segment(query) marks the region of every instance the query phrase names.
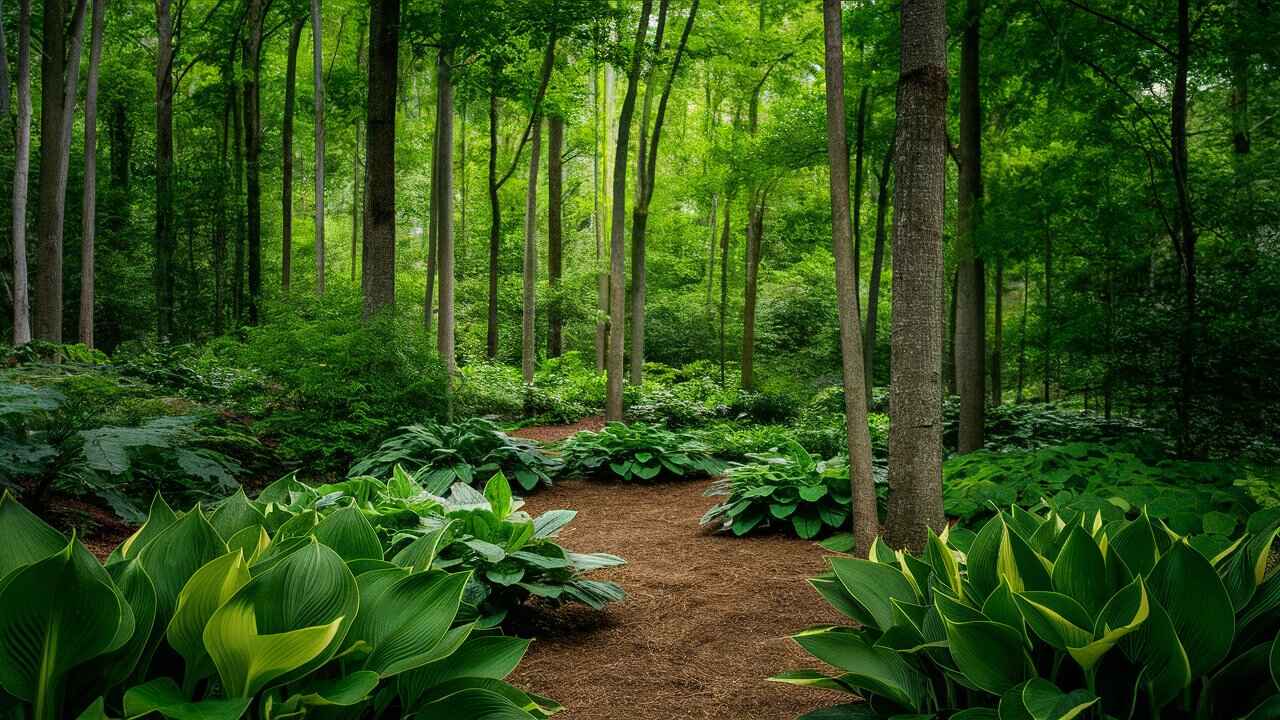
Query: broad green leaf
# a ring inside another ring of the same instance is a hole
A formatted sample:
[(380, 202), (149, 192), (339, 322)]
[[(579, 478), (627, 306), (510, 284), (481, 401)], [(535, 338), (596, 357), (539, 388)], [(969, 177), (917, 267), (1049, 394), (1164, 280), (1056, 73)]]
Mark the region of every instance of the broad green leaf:
[(304, 690), (298, 699), (301, 704), (312, 706), (350, 706), (355, 705), (366, 699), (376, 689), (380, 679), (377, 673), (362, 670), (340, 677), (323, 680), (306, 685)]
[(1113, 596), (1102, 609), (1094, 626), (1093, 639), (1085, 645), (1068, 647), (1068, 652), (1085, 670), (1089, 670), (1121, 639), (1138, 629), (1147, 619), (1150, 613), (1149, 600), (1142, 578), (1139, 577)]
[(265, 518), (261, 512), (252, 505), (244, 493), (243, 488), (239, 488), (235, 494), (223, 500), (209, 516), (209, 522), (218, 532), (223, 539), (229, 542), (232, 536), (241, 531), (252, 526), (260, 526), (265, 525)]
[(392, 562), (398, 566), (410, 568), (414, 572), (421, 572), (429, 569), (434, 561), (442, 541), (449, 531), (452, 521), (448, 521), (445, 525), (435, 530), (425, 533), (403, 548), (392, 557)]
[(1055, 649), (1064, 651), (1072, 647), (1083, 647), (1093, 640), (1092, 628), (1093, 620), (1081, 605), (1066, 595), (1054, 592), (1027, 592), (1014, 594), (1014, 598), (1028, 624), (1039, 637)]
[(1154, 596), (1149, 596), (1149, 617), (1136, 632), (1129, 635), (1124, 641), (1126, 653), (1145, 666), (1143, 673), (1150, 701), (1157, 710), (1177, 697), (1192, 682), (1191, 660), (1180, 641), (1170, 615)]
[(768, 678), (769, 681), (783, 683), (805, 687), (810, 687), (840, 692), (853, 693), (858, 692), (854, 688), (844, 683), (838, 678), (834, 678), (813, 670), (798, 670), (784, 672)]
[(198, 506), (174, 523), (158, 533), (137, 555), (141, 565), (154, 584), (156, 596), (156, 616), (152, 644), (156, 644), (169, 623), (177, 604), (180, 592), (192, 575), (207, 563), (228, 553), (226, 545)]
[(1230, 649), (1235, 627), (1234, 610), (1226, 589), (1206, 558), (1181, 541), (1172, 545), (1153, 569), (1146, 583), (1149, 593), (1166, 611), (1188, 658), (1192, 677), (1198, 677), (1221, 662)]
[(251, 580), (248, 567), (241, 552), (235, 551), (213, 560), (193, 574), (179, 594), (175, 611), (166, 631), (166, 637), (170, 645), (185, 659), (187, 677), (194, 680), (214, 671), (203, 641), (204, 629), (213, 613), (241, 587)]
[(529, 640), (500, 636), (483, 636), (468, 639), (450, 654), (403, 673), (397, 679), (398, 692), (407, 706), (414, 706), (433, 688), (461, 678), (483, 678), (499, 680), (507, 677), (516, 667), (525, 654), (529, 644)]
[(865, 610), (879, 630), (883, 631), (892, 625), (892, 599), (913, 604), (919, 599), (908, 581), (898, 569), (872, 561), (855, 558), (836, 557), (830, 560), (834, 573), (854, 601)]
[(469, 578), (469, 573), (450, 574), (436, 572), (408, 574), (390, 583), (361, 583), (361, 605), (349, 636), (350, 641), (367, 643), (372, 649), (362, 668), (376, 672), (385, 677), (409, 670), (426, 662), (431, 652), (445, 636), (457, 614), (463, 589)]
[(473, 720), (528, 720), (534, 716), (518, 707), (502, 695), (489, 689), (471, 688), (456, 693), (419, 707), (415, 717), (426, 718), (469, 718)]
[(870, 645), (855, 632), (845, 628), (826, 627), (813, 629), (791, 636), (799, 645), (819, 659), (847, 673), (841, 678), (851, 685), (885, 697), (906, 708), (918, 710), (922, 707), (927, 679), (913, 668), (894, 651)]
[(65, 537), (19, 503), (6, 489), (0, 497), (0, 549), (0, 585), (9, 574), (22, 567), (33, 564), (65, 549), (68, 543)]
[(1096, 618), (1110, 596), (1105, 560), (1096, 543), (1080, 525), (1073, 523), (1066, 531), (1066, 539), (1054, 562), (1052, 577), (1053, 589), (1075, 600), (1089, 613), (1090, 618)]
[(933, 572), (939, 578), (950, 588), (953, 595), (961, 601), (965, 600), (964, 586), (962, 581), (958, 563), (951, 549), (929, 528), (927, 535), (925, 550), (925, 557)]
[(1076, 690), (1070, 693), (1064, 693), (1051, 683), (1036, 677), (1025, 684), (1021, 694), (1023, 705), (1034, 720), (1072, 720), (1099, 702), (1099, 698), (1084, 690)]
[(996, 515), (989, 520), (978, 533), (968, 551), (966, 567), (968, 579), (978, 596), (978, 600), (983, 600), (995, 590), (1000, 583), (997, 563), (1003, 535), (1005, 530), (1002, 516)]
[(974, 621), (954, 622), (943, 615), (942, 620), (952, 658), (967, 680), (979, 688), (995, 694), (1001, 694), (1032, 676), (1034, 668), (1023, 647), (1023, 639), (1016, 630), (1000, 623), (988, 621)]
[(512, 510), (512, 492), (509, 482), (503, 473), (499, 472), (487, 481), (483, 492), (485, 497), (489, 502), (492, 512), (500, 519), (506, 518)]
[(161, 677), (130, 689), (124, 693), (124, 706), (126, 717), (130, 719), (148, 717), (154, 713), (172, 720), (238, 720), (246, 713), (253, 699), (249, 697), (193, 701), (184, 695), (171, 678)]
[(142, 526), (113, 551), (107, 560), (107, 564), (111, 564), (136, 557), (148, 544), (164, 530), (177, 521), (177, 516), (158, 492), (152, 499), (147, 519)]
[(349, 561), (359, 559), (383, 559), (383, 549), (376, 531), (362, 512), (353, 504), (348, 504), (325, 517), (315, 529), (315, 536), (323, 544), (331, 548), (344, 560)]
[(1144, 512), (1136, 519), (1129, 523), (1111, 538), (1108, 547), (1115, 551), (1134, 575), (1148, 575), (1154, 567), (1159, 557), (1154, 530), (1147, 516)]
[(1018, 533), (1006, 524), (1002, 530), (996, 561), (997, 576), (1005, 581), (1015, 593), (1026, 591), (1048, 590), (1052, 583), (1043, 558), (1034, 551)]

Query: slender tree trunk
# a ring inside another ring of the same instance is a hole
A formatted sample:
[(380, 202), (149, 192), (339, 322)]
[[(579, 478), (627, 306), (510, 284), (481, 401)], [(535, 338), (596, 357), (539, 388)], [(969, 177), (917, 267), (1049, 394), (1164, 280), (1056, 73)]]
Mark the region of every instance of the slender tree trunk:
[(552, 358), (562, 355), (562, 320), (559, 306), (563, 259), (562, 203), (563, 199), (563, 150), (565, 123), (563, 116), (556, 114), (549, 118), (548, 151), (548, 276), (551, 298), (548, 309), (547, 357)]
[(895, 546), (918, 548), (924, 544), (927, 529), (941, 530), (944, 523), (941, 493), (942, 436), (940, 367), (941, 363), (943, 276), (942, 237), (945, 195), (947, 79), (946, 8), (944, 0), (914, 0), (901, 6), (901, 61), (898, 92), (895, 176), (892, 312), (893, 338), (891, 367), (890, 494), (887, 524), (888, 540)]
[(958, 272), (953, 271), (949, 283), (945, 284), (949, 292), (950, 301), (948, 314), (944, 324), (944, 343), (943, 370), (947, 397), (953, 397), (958, 394), (956, 372), (955, 340), (958, 296)]
[(594, 347), (597, 372), (602, 372), (605, 367), (608, 326), (606, 320), (608, 309), (608, 275), (604, 267), (603, 236), (602, 184), (603, 178), (601, 158), (602, 152), (600, 127), (602, 120), (600, 109), (601, 100), (600, 71), (597, 63), (593, 68), (592, 76), (593, 148), (592, 164), (593, 178), (593, 214), (592, 226), (595, 245), (595, 266), (597, 297), (597, 319), (595, 325), (595, 340)]
[(293, 213), (292, 209), (293, 191), (293, 166), (294, 162), (293, 139), (296, 87), (297, 63), (301, 35), (306, 23), (306, 18), (298, 17), (292, 22), (287, 53), (282, 143), (282, 290), (287, 293), (290, 289), (291, 275)]
[(859, 319), (862, 315), (861, 310), (858, 306), (861, 301), (861, 263), (862, 249), (861, 210), (863, 202), (865, 141), (865, 134), (868, 117), (868, 88), (866, 84), (860, 89), (855, 126), (855, 165), (853, 181), (852, 220), (854, 285), (853, 289), (855, 306), (859, 311)]
[(718, 334), (719, 342), (719, 381), (722, 388), (726, 383), (727, 344), (726, 339), (728, 291), (728, 273), (731, 237), (731, 227), (730, 220), (731, 216), (732, 198), (726, 196), (724, 204), (724, 223), (720, 238), (720, 290), (718, 318), (719, 322)]
[(175, 299), (173, 262), (175, 247), (173, 179), (174, 169), (173, 146), (173, 78), (172, 68), (174, 56), (172, 18), (170, 12), (171, 0), (156, 0), (158, 42), (156, 74), (156, 134), (155, 157), (156, 204), (154, 238), (154, 282), (156, 293), (157, 333), (162, 340), (170, 338), (174, 329), (174, 313)]
[[(436, 98), (434, 124), (432, 139), (432, 147), (430, 181), (428, 203), (427, 252), (424, 305), (424, 328), (429, 333), (433, 325), (433, 308), (437, 270), (439, 214), (440, 202), (439, 192), (440, 184), (440, 155), (441, 93), (437, 91)], [(440, 61), (437, 57), (437, 85)]]
[(958, 452), (965, 453), (981, 449), (984, 443), (986, 356), (985, 348), (986, 330), (985, 271), (977, 243), (977, 233), (982, 217), (981, 113), (979, 57), (982, 0), (967, 0), (961, 51), (960, 86), (960, 161), (957, 209), (957, 308), (955, 334), (956, 374), (960, 405)]
[(326, 249), (325, 240), (325, 144), (323, 50), (323, 40), (321, 0), (310, 0), (310, 16), (313, 47), (314, 157), (314, 240), (316, 282), (315, 290), (318, 295), (323, 295), (326, 289), (325, 282)]
[(708, 225), (708, 236), (706, 270), (707, 284), (706, 306), (710, 309), (713, 305), (713, 298), (715, 281), (716, 255), (719, 213), (718, 204), (719, 194), (712, 192)]
[(1017, 386), (1015, 402), (1020, 405), (1024, 400), (1024, 396), (1026, 361), (1026, 331), (1030, 289), (1029, 261), (1023, 261), (1023, 303), (1020, 321), (1017, 373)]
[(761, 249), (767, 191), (762, 188), (753, 192), (749, 204), (748, 222), (746, 238), (746, 255), (743, 306), (741, 359), (740, 364), (741, 386), (743, 390), (750, 391), (754, 389), (754, 350), (759, 271), (761, 259)]
[(499, 265), (501, 246), (501, 222), (500, 185), (497, 166), (499, 125), (499, 105), (497, 93), (496, 76), (490, 89), (489, 106), (488, 185), (488, 195), (490, 211), (490, 221), (488, 251), (488, 291), (486, 337), (486, 357), (492, 360), (498, 356), (498, 297)]
[(228, 62), (222, 69), (222, 78), (226, 92), (221, 123), (219, 162), (219, 187), (217, 191), (217, 202), (215, 226), (212, 244), (213, 255), (214, 291), (213, 325), (215, 336), (221, 336), (226, 330), (226, 260), (228, 233), (228, 192), (227, 187), (230, 183), (229, 150), (231, 127), (231, 114), (234, 110), (235, 99), (231, 77), (233, 70), (232, 62)]
[(522, 318), (521, 359), (522, 377), (525, 384), (533, 384), (536, 359), (536, 293), (538, 250), (537, 243), (537, 184), (541, 151), (542, 117), (536, 114), (530, 147), (530, 160), (524, 219), (524, 237), (522, 279)]
[(1053, 331), (1054, 321), (1052, 299), (1053, 271), (1053, 262), (1052, 230), (1045, 233), (1044, 256), (1044, 316), (1041, 320), (1044, 324), (1043, 371), (1043, 382), (1042, 401), (1048, 403), (1051, 399), (1051, 381), (1053, 361)]
[(244, 109), (247, 209), (248, 319), (249, 325), (256, 325), (260, 322), (262, 280), (261, 176), (262, 124), (260, 105), (260, 91), (261, 55), (266, 8), (263, 0), (248, 0), (243, 61), (244, 67)]
[(830, 167), (830, 185), (832, 237), (840, 333), (843, 384), (847, 425), (847, 445), (852, 495), (852, 521), (856, 552), (865, 555), (879, 533), (879, 521), (871, 460), (871, 444), (868, 424), (862, 342), (855, 290), (855, 269), (850, 236), (851, 221), (849, 202), (849, 156), (845, 124), (844, 71), (841, 0), (823, 0), (824, 20), (827, 153)]
[(97, 136), (97, 100), (105, 14), (105, 0), (93, 0), (91, 40), (85, 103), (84, 132), (84, 169), (82, 211), (81, 274), (79, 317), (79, 341), (90, 348), (94, 347), (95, 260)]
[(1103, 389), (1104, 419), (1108, 421), (1112, 420), (1114, 385), (1115, 344), (1114, 325), (1114, 279), (1110, 256), (1112, 256), (1108, 247), (1108, 254), (1104, 292), (1105, 322), (1104, 332), (1105, 336), (1105, 351)]
[(1197, 381), (1196, 356), (1199, 332), (1197, 273), (1197, 230), (1194, 222), (1190, 184), (1187, 139), (1188, 76), (1192, 40), (1191, 35), (1190, 0), (1177, 0), (1177, 30), (1178, 38), (1171, 109), (1171, 151), (1177, 199), (1177, 249), (1183, 275), (1184, 295), (1179, 350), (1179, 394), (1176, 402), (1179, 428), (1177, 442), (1179, 454), (1183, 456), (1199, 455), (1199, 451), (1193, 429), (1193, 411)]
[(243, 118), (239, 84), (238, 81), (233, 83), (231, 90), (233, 106), (231, 110), (233, 125), (233, 186), (234, 200), (232, 204), (235, 209), (234, 220), (235, 224), (234, 235), (235, 240), (233, 255), (233, 312), (235, 324), (240, 325), (244, 316), (245, 239), (244, 194)]
[(1004, 285), (1004, 256), (997, 257), (996, 264), (994, 286), (994, 322), (993, 337), (994, 343), (991, 360), (991, 402), (994, 407), (1002, 405), (1003, 388), (1002, 383), (1004, 335), (1003, 305)]
[(400, 0), (374, 0), (371, 11), (370, 26), (366, 128), (366, 197), (365, 201), (362, 266), (363, 314), (367, 319), (395, 303), (395, 158), (396, 108), (399, 44)]
[(7, 34), (4, 22), (3, 2), (0, 2), (0, 116), (8, 117), (11, 103), (9, 86), (10, 80), (10, 73), (8, 60)]
[(43, 16), (42, 52), (40, 174), (37, 232), (39, 256), (35, 303), (35, 337), (60, 344), (62, 340), (63, 283), (63, 230), (70, 145), (85, 23), (86, 0), (77, 0), (70, 23), (70, 45), (65, 24), (65, 6), (63, 2), (45, 2)]
[(28, 284), (27, 250), (26, 243), (28, 183), (30, 158), (32, 113), (30, 50), (31, 24), (31, 0), (18, 0), (17, 99), (17, 111), (11, 220), (13, 252), (13, 345), (20, 346), (28, 343), (32, 340)]
[(446, 50), (439, 58), (437, 81), (437, 90), (439, 98), (439, 181), (436, 237), (439, 284), (437, 336), (437, 350), (450, 376), (456, 372), (455, 331), (455, 252), (453, 217), (453, 133), (454, 93), (452, 79), (452, 53)]
[[(360, 264), (358, 260), (358, 247), (362, 240), (363, 232), (363, 221), (367, 196), (367, 175), (365, 171), (365, 162), (361, 157), (361, 150), (365, 144), (363, 133), (363, 125), (358, 119), (354, 124), (355, 141), (353, 145), (352, 170), (352, 229), (350, 241), (350, 277), (353, 283), (356, 281)], [(365, 72), (367, 61), (365, 45), (368, 33), (365, 17), (362, 13), (358, 26), (357, 35), (356, 63), (358, 72)]]
[(878, 180), (878, 186), (875, 235), (866, 317), (864, 348), (865, 358), (864, 363), (866, 398), (869, 407), (874, 380), (875, 354), (877, 342), (877, 332), (878, 314), (886, 238), (886, 220), (889, 201), (889, 186), (895, 147), (895, 141), (891, 139), (889, 147), (885, 154)]
[(631, 126), (634, 113), (646, 38), (653, 0), (642, 0), (640, 16), (636, 31), (627, 79), (627, 88), (619, 116), (612, 188), (613, 195), (610, 234), (610, 326), (607, 363), (606, 419), (621, 421), (623, 414), (623, 407), (625, 267), (625, 243), (626, 175)]

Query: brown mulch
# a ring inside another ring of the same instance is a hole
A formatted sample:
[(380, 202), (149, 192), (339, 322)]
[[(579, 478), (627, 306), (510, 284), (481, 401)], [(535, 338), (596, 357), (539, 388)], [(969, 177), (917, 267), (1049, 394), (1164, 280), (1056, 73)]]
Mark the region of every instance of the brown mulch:
[(604, 427), (605, 423), (603, 416), (593, 416), (584, 418), (573, 424), (548, 426), (532, 426), (519, 429), (509, 433), (514, 436), (548, 443), (561, 441), (581, 431), (598, 431)]
[(536, 638), (511, 681), (524, 688), (553, 698), (567, 707), (565, 720), (705, 720), (783, 720), (835, 702), (848, 701), (848, 696), (767, 682), (767, 676), (790, 669), (821, 666), (787, 638), (788, 634), (813, 625), (843, 621), (804, 581), (824, 570), (823, 550), (813, 543), (780, 536), (740, 538), (706, 534), (697, 521), (714, 500), (702, 496), (706, 481), (640, 486), (568, 480), (528, 498), (526, 508), (533, 514), (558, 507), (578, 510), (577, 518), (560, 533), (563, 545), (580, 552), (610, 552), (626, 558), (628, 565), (595, 574), (623, 585), (628, 598), (600, 613), (582, 607), (536, 608), (516, 620), (516, 632)]

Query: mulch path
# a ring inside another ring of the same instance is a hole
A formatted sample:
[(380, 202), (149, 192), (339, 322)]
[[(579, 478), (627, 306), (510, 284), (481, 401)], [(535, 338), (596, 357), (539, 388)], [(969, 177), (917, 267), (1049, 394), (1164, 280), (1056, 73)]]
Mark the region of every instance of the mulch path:
[(510, 433), (514, 436), (546, 443), (559, 442), (583, 430), (598, 431), (604, 427), (605, 423), (603, 416), (592, 416), (584, 418), (573, 424), (544, 426), (532, 426), (521, 428)]
[(536, 639), (511, 680), (521, 687), (555, 699), (568, 708), (561, 716), (567, 720), (709, 720), (783, 720), (835, 702), (848, 701), (848, 696), (767, 682), (767, 676), (789, 669), (821, 666), (786, 637), (810, 625), (841, 623), (842, 619), (804, 581), (824, 570), (824, 551), (814, 543), (780, 536), (737, 538), (705, 533), (697, 521), (713, 499), (701, 496), (707, 481), (639, 486), (568, 479), (527, 499), (526, 509), (533, 514), (558, 507), (578, 510), (577, 518), (560, 533), (563, 545), (579, 552), (611, 552), (627, 559), (628, 565), (594, 574), (622, 585), (628, 598), (599, 613), (579, 606), (535, 607), (515, 619), (515, 632)]

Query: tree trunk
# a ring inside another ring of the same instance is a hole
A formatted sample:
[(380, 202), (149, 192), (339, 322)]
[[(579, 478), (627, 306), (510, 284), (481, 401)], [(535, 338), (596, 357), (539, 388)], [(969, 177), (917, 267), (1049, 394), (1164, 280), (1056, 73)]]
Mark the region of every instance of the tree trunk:
[[(423, 321), (425, 330), (430, 333), (433, 323), (433, 304), (435, 299), (437, 270), (439, 213), (440, 203), (439, 191), (440, 185), (440, 153), (441, 93), (437, 90), (435, 107), (428, 202), (427, 252)], [(438, 56), (436, 73), (438, 82), (440, 60)]]
[(830, 184), (832, 239), (840, 333), (843, 384), (847, 425), (847, 445), (852, 495), (852, 526), (856, 554), (865, 554), (879, 534), (879, 521), (872, 469), (861, 334), (855, 291), (855, 273), (850, 234), (851, 222), (849, 202), (849, 157), (845, 123), (844, 72), (841, 0), (823, 0), (824, 25), (827, 153), (830, 169)]
[(548, 157), (548, 275), (551, 298), (548, 309), (547, 357), (552, 358), (562, 355), (562, 320), (560, 310), (560, 286), (563, 267), (563, 247), (562, 210), (563, 194), (563, 149), (565, 126), (564, 116), (557, 114), (549, 118)]
[(264, 5), (266, 0), (248, 0), (243, 60), (244, 72), (244, 125), (245, 135), (248, 285), (248, 323), (256, 326), (260, 321), (261, 285), (261, 153), (263, 136), (261, 123), (260, 90), (261, 53), (266, 9)]
[(453, 124), (454, 100), (452, 78), (452, 53), (446, 50), (439, 58), (437, 79), (439, 131), (439, 186), (437, 198), (437, 264), (439, 295), (438, 301), (437, 350), (450, 376), (456, 372), (455, 333), (455, 251), (453, 220)]
[(623, 413), (623, 393), (625, 261), (625, 213), (627, 161), (632, 120), (634, 113), (646, 38), (653, 0), (643, 0), (627, 77), (627, 88), (619, 116), (614, 164), (610, 236), (610, 321), (607, 364), (606, 420), (621, 421)]
[(943, 369), (946, 397), (954, 397), (958, 394), (956, 374), (955, 338), (958, 295), (958, 271), (953, 271), (949, 282), (944, 285), (949, 292), (950, 301), (948, 315), (943, 325), (945, 338), (943, 362)]
[(985, 271), (977, 243), (977, 233), (982, 216), (981, 113), (979, 56), (982, 0), (967, 0), (962, 40), (960, 78), (960, 160), (957, 208), (957, 305), (955, 333), (956, 375), (960, 406), (958, 453), (966, 453), (981, 449), (984, 443), (986, 357), (985, 346), (986, 330)]
[(233, 177), (235, 237), (233, 256), (233, 309), (234, 321), (237, 326), (242, 322), (244, 313), (245, 227), (243, 195), (244, 186), (243, 125), (243, 104), (240, 100), (239, 82), (233, 82), (231, 91), (233, 105), (231, 110), (233, 125)]
[(761, 249), (767, 191), (761, 189), (753, 192), (749, 204), (748, 221), (746, 237), (746, 260), (743, 305), (741, 358), (740, 363), (741, 386), (743, 390), (750, 391), (754, 389), (754, 350), (759, 269), (761, 258)]
[(889, 201), (889, 183), (894, 155), (895, 143), (892, 138), (883, 160), (878, 182), (875, 237), (867, 306), (864, 345), (865, 360), (864, 365), (866, 397), (868, 406), (870, 405), (874, 378), (875, 354), (877, 342), (877, 332), (878, 314), (886, 237), (886, 220)]
[(287, 293), (290, 289), (291, 275), (293, 213), (292, 209), (293, 189), (293, 167), (294, 159), (293, 144), (297, 63), (301, 35), (307, 19), (299, 16), (293, 22), (290, 33), (287, 55), (282, 143), (282, 290)]
[(18, 0), (17, 99), (17, 115), (15, 131), (15, 148), (11, 222), (13, 249), (13, 345), (20, 346), (28, 343), (32, 340), (28, 284), (27, 250), (26, 243), (28, 186), (30, 157), (32, 113), (30, 51), (31, 21), (31, 0)]
[(1017, 385), (1015, 402), (1020, 405), (1024, 400), (1024, 396), (1026, 361), (1026, 331), (1030, 292), (1029, 279), (1029, 261), (1023, 261), (1023, 303), (1020, 322), (1017, 374)]
[[(605, 371), (608, 330), (609, 275), (605, 265), (605, 257), (603, 243), (603, 228), (607, 218), (604, 209), (605, 199), (603, 189), (607, 158), (602, 156), (607, 152), (608, 126), (601, 137), (601, 124), (606, 123), (610, 113), (601, 114), (601, 95), (600, 72), (598, 66), (593, 72), (593, 228), (595, 243), (595, 261), (597, 296), (597, 317), (595, 331), (596, 372)], [(605, 77), (612, 78), (611, 70), (606, 70)], [(610, 98), (609, 88), (605, 88), (605, 96)]]
[(1199, 332), (1197, 274), (1197, 231), (1194, 222), (1190, 186), (1187, 135), (1188, 75), (1192, 40), (1189, 8), (1190, 0), (1178, 0), (1177, 34), (1178, 38), (1171, 108), (1171, 151), (1177, 199), (1177, 230), (1175, 240), (1183, 276), (1184, 294), (1179, 349), (1179, 391), (1177, 401), (1178, 428), (1177, 448), (1181, 457), (1199, 455), (1193, 431), (1193, 410), (1197, 380), (1196, 356)]
[(894, 233), (892, 307), (893, 340), (891, 365), (890, 494), (886, 535), (893, 546), (916, 548), (923, 546), (928, 528), (939, 532), (944, 526), (941, 491), (942, 438), (941, 389), (943, 268), (942, 239), (945, 193), (947, 80), (946, 7), (942, 0), (917, 0), (901, 5), (902, 40), (897, 113), (897, 151), (895, 161)]
[(728, 290), (728, 271), (731, 236), (731, 227), (730, 220), (731, 216), (732, 198), (726, 196), (724, 204), (724, 223), (720, 238), (720, 290), (718, 318), (719, 322), (718, 334), (719, 342), (719, 381), (722, 388), (726, 382), (727, 347), (726, 338)]
[(64, 2), (48, 1), (44, 4), (41, 58), (41, 128), (39, 202), (37, 215), (38, 265), (35, 302), (35, 337), (57, 343), (62, 342), (63, 278), (63, 227), (70, 145), (85, 20), (86, 0), (77, 0), (70, 23), (70, 42), (68, 46)]
[(325, 135), (324, 112), (323, 38), (321, 7), (321, 0), (310, 0), (310, 16), (313, 45), (314, 157), (314, 240), (316, 283), (315, 292), (322, 296), (325, 292), (325, 264), (326, 258), (325, 231)]
[(1004, 259), (1002, 255), (997, 257), (996, 264), (994, 287), (994, 320), (993, 337), (994, 343), (991, 360), (991, 402), (994, 407), (1002, 405), (1003, 388), (1002, 383), (1004, 334), (1003, 313), (1004, 278)]
[(4, 22), (3, 2), (0, 2), (0, 116), (8, 117), (11, 103), (9, 86), (10, 80), (10, 73), (8, 61), (7, 35)]
[(865, 83), (860, 91), (855, 126), (855, 167), (853, 181), (853, 208), (851, 221), (853, 237), (853, 294), (855, 306), (861, 319), (862, 314), (859, 305), (861, 301), (861, 264), (862, 248), (861, 211), (863, 200), (865, 141), (865, 133), (868, 116), (868, 88)]
[(228, 234), (228, 191), (227, 187), (230, 183), (229, 158), (229, 149), (231, 129), (231, 114), (234, 110), (235, 97), (231, 78), (234, 67), (230, 61), (222, 67), (222, 77), (225, 93), (220, 132), (219, 167), (219, 187), (217, 191), (217, 201), (215, 225), (212, 241), (214, 285), (213, 327), (215, 336), (220, 336), (226, 331), (226, 258)]
[(79, 341), (90, 348), (94, 347), (95, 256), (96, 206), (97, 102), (105, 9), (105, 0), (93, 0), (91, 42), (86, 91), (84, 126), (84, 169), (82, 211), (81, 276), (79, 315)]
[(358, 243), (362, 235), (362, 226), (364, 207), (364, 179), (362, 175), (363, 163), (360, 154), (360, 149), (364, 143), (361, 123), (357, 122), (355, 130), (355, 140), (353, 144), (352, 163), (351, 235), (350, 252), (350, 277), (353, 283), (358, 277)]
[(371, 11), (370, 26), (366, 128), (366, 186), (362, 262), (363, 315), (366, 319), (395, 304), (395, 135), (399, 42), (400, 0), (374, 0)]
[(490, 209), (490, 221), (488, 251), (488, 290), (486, 336), (486, 357), (491, 360), (497, 358), (498, 348), (498, 297), (499, 265), (501, 246), (501, 226), (500, 181), (497, 167), (499, 123), (499, 105), (497, 91), (497, 78), (495, 77), (490, 87), (489, 110), (488, 181), (488, 197)]
[(1045, 233), (1044, 244), (1044, 316), (1041, 320), (1044, 324), (1043, 367), (1043, 378), (1042, 401), (1046, 403), (1050, 402), (1053, 349), (1053, 327), (1054, 323), (1052, 297), (1053, 272), (1052, 267), (1053, 254), (1052, 241), (1052, 230)]
[(542, 120), (541, 115), (535, 113), (534, 127), (530, 147), (530, 160), (527, 190), (525, 200), (523, 261), (522, 270), (522, 306), (521, 359), (522, 377), (525, 384), (533, 384), (536, 359), (536, 293), (538, 250), (537, 243), (537, 184), (541, 152)]

